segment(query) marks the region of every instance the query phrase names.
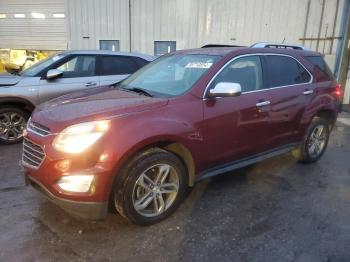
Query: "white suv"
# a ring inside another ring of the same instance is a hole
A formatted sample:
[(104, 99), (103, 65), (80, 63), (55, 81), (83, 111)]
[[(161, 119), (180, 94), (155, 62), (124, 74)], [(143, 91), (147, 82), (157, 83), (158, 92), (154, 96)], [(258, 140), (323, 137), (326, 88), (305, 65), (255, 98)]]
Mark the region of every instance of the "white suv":
[(20, 142), (22, 138), (22, 133), (31, 112), (38, 104), (67, 93), (84, 89), (101, 86), (111, 85), (122, 80), (142, 67), (156, 58), (155, 57), (137, 53), (129, 53), (105, 51), (94, 51), (69, 51), (58, 54), (42, 61), (23, 71), (17, 75), (4, 74), (0, 76), (0, 143), (10, 144)]

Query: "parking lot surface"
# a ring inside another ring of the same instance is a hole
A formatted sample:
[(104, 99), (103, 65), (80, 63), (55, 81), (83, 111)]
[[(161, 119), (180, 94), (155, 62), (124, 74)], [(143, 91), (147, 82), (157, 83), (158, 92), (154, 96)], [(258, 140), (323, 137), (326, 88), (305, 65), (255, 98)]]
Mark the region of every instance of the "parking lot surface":
[(334, 130), (326, 153), (319, 162), (309, 165), (298, 164), (291, 154), (276, 157), (249, 167), (215, 177), (198, 183), (180, 209), (168, 219), (156, 225), (144, 227), (131, 224), (116, 214), (110, 214), (106, 220), (97, 222), (79, 220), (72, 217), (52, 204), (33, 189), (25, 186), (18, 163), (21, 155), (21, 145), (7, 146), (0, 146), (0, 261), (244, 261), (350, 261), (350, 114), (342, 113)]

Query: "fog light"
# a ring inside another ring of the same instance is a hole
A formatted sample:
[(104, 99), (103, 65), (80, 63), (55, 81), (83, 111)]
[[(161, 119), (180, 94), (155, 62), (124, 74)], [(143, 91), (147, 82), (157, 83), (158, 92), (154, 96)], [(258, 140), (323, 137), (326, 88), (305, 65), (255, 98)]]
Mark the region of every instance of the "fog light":
[(65, 160), (61, 160), (55, 164), (55, 167), (62, 172), (67, 172), (70, 168), (71, 161), (66, 159)]
[(81, 193), (89, 191), (92, 182), (94, 177), (93, 175), (71, 175), (67, 176), (63, 176), (57, 183), (59, 187), (65, 191), (74, 192), (81, 192)]

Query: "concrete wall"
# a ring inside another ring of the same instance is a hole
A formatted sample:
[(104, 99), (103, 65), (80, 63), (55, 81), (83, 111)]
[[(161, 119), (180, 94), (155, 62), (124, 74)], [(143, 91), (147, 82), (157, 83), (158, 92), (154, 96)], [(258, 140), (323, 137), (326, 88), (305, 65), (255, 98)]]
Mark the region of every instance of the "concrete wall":
[(69, 49), (99, 49), (99, 40), (119, 40), (121, 51), (129, 51), (129, 4), (128, 0), (67, 0), (67, 11), (69, 14), (69, 41), (68, 45)]

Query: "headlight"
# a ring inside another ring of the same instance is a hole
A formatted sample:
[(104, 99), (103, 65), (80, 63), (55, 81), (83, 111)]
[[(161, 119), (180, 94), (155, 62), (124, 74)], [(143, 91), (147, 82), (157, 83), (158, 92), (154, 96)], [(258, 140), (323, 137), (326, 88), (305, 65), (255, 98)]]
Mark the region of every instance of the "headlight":
[(63, 176), (58, 182), (57, 185), (62, 189), (65, 191), (76, 192), (83, 193), (89, 191), (92, 182), (94, 177), (93, 175), (71, 175), (67, 176)]
[(110, 126), (110, 120), (102, 120), (100, 121), (87, 122), (75, 125), (70, 126), (66, 128), (60, 133), (56, 137), (53, 142), (53, 146), (56, 150), (68, 153), (80, 153), (88, 148), (98, 140), (109, 130)]

